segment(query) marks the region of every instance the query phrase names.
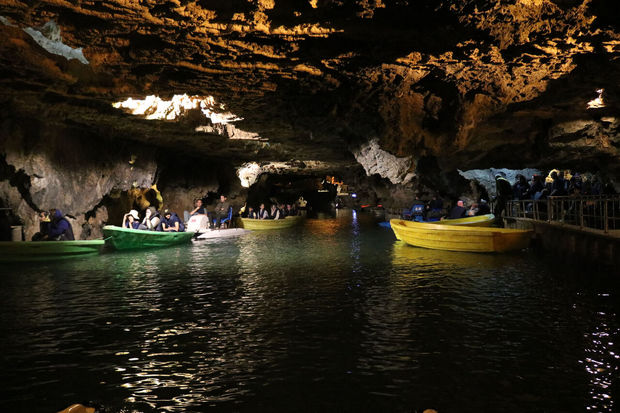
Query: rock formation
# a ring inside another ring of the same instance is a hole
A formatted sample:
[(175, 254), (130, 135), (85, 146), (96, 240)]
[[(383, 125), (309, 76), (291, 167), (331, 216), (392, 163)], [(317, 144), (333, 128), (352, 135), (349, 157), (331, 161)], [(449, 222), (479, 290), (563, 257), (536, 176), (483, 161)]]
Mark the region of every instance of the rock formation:
[[(24, 221), (36, 209), (55, 205), (83, 217), (114, 190), (151, 187), (162, 157), (219, 166), (224, 181), (192, 182), (190, 192), (217, 191), (228, 187), (235, 173), (251, 162), (261, 166), (255, 173), (351, 174), (362, 180), (378, 173), (386, 189), (398, 185), (410, 193), (423, 186), (448, 193), (463, 185), (457, 170), (500, 168), (548, 170), (553, 167), (598, 171), (616, 180), (620, 177), (618, 103), (620, 36), (617, 7), (604, 0), (484, 0), (445, 1), (417, 0), (365, 1), (314, 0), (294, 2), (277, 0), (219, 1), (172, 0), (135, 2), (123, 0), (70, 2), (58, 0), (31, 2), (10, 0), (0, 3), (0, 104), (1, 197)], [(184, 95), (211, 102), (181, 109), (175, 117), (148, 117), (156, 108), (135, 116), (122, 102), (157, 97), (161, 103)], [(138, 148), (138, 165), (129, 165), (130, 148)], [(173, 202), (182, 195), (167, 187)], [(83, 197), (83, 187), (94, 188)], [(371, 180), (358, 185), (377, 186)]]

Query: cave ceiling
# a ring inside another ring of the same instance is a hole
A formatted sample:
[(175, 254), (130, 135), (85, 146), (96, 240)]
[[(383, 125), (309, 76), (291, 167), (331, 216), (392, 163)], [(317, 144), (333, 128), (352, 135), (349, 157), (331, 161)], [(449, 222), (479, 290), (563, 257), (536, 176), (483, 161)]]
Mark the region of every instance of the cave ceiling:
[[(382, 149), (398, 157), (429, 158), (442, 168), (527, 167), (562, 165), (604, 165), (617, 176), (619, 155), (618, 89), (620, 80), (620, 15), (612, 0), (474, 0), (452, 1), (426, 0), (342, 0), (98, 1), (0, 1), (0, 95), (3, 120), (28, 123), (30, 118), (91, 139), (104, 138), (132, 140), (209, 158), (227, 158), (238, 164), (249, 162), (319, 161), (335, 170), (356, 165), (355, 148), (374, 139)], [(205, 122), (198, 110), (189, 110), (176, 120), (149, 120), (112, 106), (115, 102), (155, 95), (165, 100), (179, 95), (212, 96), (218, 108), (241, 117), (233, 127), (251, 137), (214, 125), (197, 131)], [(83, 58), (68, 58), (48, 51), (29, 33), (31, 27), (77, 53), (81, 47)], [(48, 34), (50, 20), (57, 25), (61, 33)], [(598, 98), (602, 105), (587, 106)]]

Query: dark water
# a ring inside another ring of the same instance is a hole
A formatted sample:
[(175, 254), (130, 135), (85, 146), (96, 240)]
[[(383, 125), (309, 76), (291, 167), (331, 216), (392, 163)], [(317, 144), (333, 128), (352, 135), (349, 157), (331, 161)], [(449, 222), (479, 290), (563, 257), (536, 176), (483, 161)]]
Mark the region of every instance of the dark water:
[(4, 266), (0, 279), (1, 411), (55, 412), (73, 403), (97, 400), (111, 412), (190, 411), (283, 411), (288, 412), (345, 411), (418, 412), (430, 407), (442, 412), (551, 412), (618, 411), (620, 336), (618, 275), (575, 268), (525, 252), (503, 256), (440, 252), (409, 247), (394, 240), (392, 232), (351, 216), (342, 219), (309, 221), (302, 229), (261, 233), (161, 250), (110, 254), (52, 265)]

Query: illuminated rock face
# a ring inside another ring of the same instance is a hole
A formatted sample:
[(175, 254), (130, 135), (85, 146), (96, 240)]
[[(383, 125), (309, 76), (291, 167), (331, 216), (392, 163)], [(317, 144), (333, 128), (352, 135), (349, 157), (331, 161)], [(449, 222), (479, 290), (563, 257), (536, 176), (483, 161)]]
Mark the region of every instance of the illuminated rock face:
[[(48, 0), (39, 2), (11, 1), (0, 4), (0, 72), (0, 101), (7, 110), (0, 111), (0, 121), (38, 119), (43, 127), (70, 128), (74, 137), (81, 133), (110, 142), (146, 144), (156, 151), (173, 152), (203, 160), (227, 160), (233, 171), (250, 162), (291, 166), (303, 160), (305, 173), (341, 172), (353, 169), (383, 176), (386, 182), (407, 185), (437, 179), (438, 175), (455, 176), (457, 169), (570, 167), (575, 170), (599, 169), (619, 179), (618, 80), (620, 76), (620, 16), (613, 2), (565, 0), (359, 1), (344, 2), (334, 0), (293, 2), (281, 0), (222, 1), (136, 1), (72, 2)], [(214, 115), (232, 114), (241, 119), (231, 124), (205, 120), (204, 107), (187, 108), (179, 117), (146, 119), (150, 114), (135, 116), (112, 104), (154, 95), (165, 101), (184, 95), (209, 97), (226, 107), (208, 106)], [(29, 139), (1, 128), (0, 142)], [(439, 168), (431, 174), (419, 168), (418, 159), (430, 160)]]

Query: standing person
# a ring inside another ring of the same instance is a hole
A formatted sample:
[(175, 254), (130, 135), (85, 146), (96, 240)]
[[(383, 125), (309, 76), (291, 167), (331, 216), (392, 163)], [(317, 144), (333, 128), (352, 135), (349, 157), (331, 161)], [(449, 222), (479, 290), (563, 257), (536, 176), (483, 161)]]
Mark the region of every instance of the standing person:
[(265, 219), (269, 219), (269, 214), (265, 207), (265, 204), (261, 202), (260, 207), (257, 213), (257, 218), (262, 220)]
[(139, 229), (140, 227), (139, 217), (138, 212), (137, 210), (131, 210), (130, 212), (124, 215), (122, 225), (123, 228), (135, 229)]
[(503, 226), (502, 216), (506, 208), (507, 203), (512, 197), (513, 192), (512, 187), (509, 181), (501, 174), (496, 174), (495, 178), (496, 182), (496, 203), (494, 212), (498, 223)]
[(220, 195), (220, 201), (216, 205), (214, 213), (215, 227), (219, 229), (220, 228), (222, 219), (227, 218), (229, 214), (230, 205), (225, 195)]
[(177, 214), (173, 212), (168, 209), (164, 210), (162, 222), (162, 228), (164, 232), (184, 232), (185, 230), (184, 226)]
[(142, 222), (141, 229), (145, 229), (153, 231), (161, 231), (161, 217), (157, 210), (153, 205), (147, 208), (145, 217)]
[(514, 199), (521, 200), (526, 199), (528, 193), (530, 189), (530, 186), (527, 181), (525, 177), (521, 174), (517, 174), (516, 179), (517, 179), (513, 187), (513, 195)]
[(59, 209), (51, 209), (50, 211), (51, 221), (48, 234), (42, 239), (52, 241), (64, 241), (75, 240), (71, 224), (64, 216)]

